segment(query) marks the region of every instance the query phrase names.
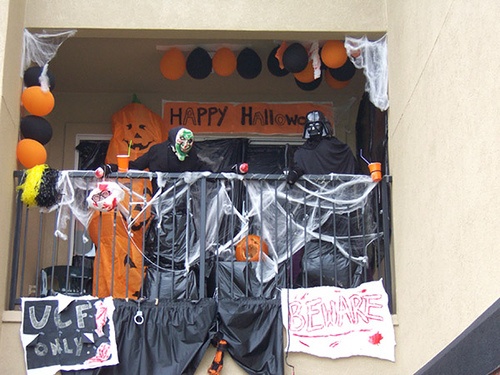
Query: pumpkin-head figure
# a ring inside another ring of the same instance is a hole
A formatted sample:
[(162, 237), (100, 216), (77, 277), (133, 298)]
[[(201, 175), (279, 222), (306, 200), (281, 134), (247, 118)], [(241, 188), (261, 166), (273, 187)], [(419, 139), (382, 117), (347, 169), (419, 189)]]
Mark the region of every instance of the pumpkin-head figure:
[(235, 248), (235, 256), (237, 261), (258, 261), (260, 258), (260, 251), (267, 255), (268, 253), (268, 245), (258, 236), (253, 234), (249, 234), (238, 242)]
[(112, 116), (112, 129), (113, 135), (110, 141), (106, 157), (106, 163), (117, 164), (116, 155), (121, 154), (127, 154), (130, 146), (130, 159), (134, 160), (148, 151), (151, 146), (161, 142), (162, 135), (161, 131), (162, 123), (161, 118), (141, 103), (131, 103), (121, 109)]

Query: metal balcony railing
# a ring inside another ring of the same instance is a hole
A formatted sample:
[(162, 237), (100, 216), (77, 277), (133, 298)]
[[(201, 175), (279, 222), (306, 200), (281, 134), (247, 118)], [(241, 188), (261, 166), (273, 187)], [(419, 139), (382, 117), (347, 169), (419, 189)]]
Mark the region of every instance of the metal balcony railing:
[[(105, 179), (118, 189), (119, 203), (108, 212), (95, 210), (89, 202), (99, 202), (103, 195), (92, 197), (99, 182), (91, 171), (61, 171), (57, 184), (58, 205), (50, 208), (28, 207), (22, 201), (22, 189), (17, 191), (9, 306), (11, 310), (19, 307), (21, 297), (31, 296), (42, 297), (57, 293), (146, 300), (198, 299), (212, 296), (221, 298), (260, 297), (273, 298), (281, 287), (292, 288), (331, 285), (346, 288), (356, 286), (363, 282), (382, 278), (390, 299), (392, 294), (390, 259), (390, 204), (389, 197), (390, 175), (375, 185), (368, 176), (334, 175), (304, 176), (293, 186), (287, 186), (284, 175), (248, 175), (199, 173), (163, 174), (130, 171), (126, 174), (112, 174)], [(23, 171), (14, 174), (18, 184), (23, 182)]]

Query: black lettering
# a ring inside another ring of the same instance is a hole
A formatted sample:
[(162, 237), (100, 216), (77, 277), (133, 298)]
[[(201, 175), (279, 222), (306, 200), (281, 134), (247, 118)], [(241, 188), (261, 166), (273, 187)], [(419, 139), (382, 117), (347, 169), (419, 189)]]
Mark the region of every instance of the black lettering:
[(248, 125), (253, 125), (252, 122), (252, 114), (253, 110), (252, 107), (249, 107), (247, 111), (245, 106), (242, 106), (241, 113), (241, 125), (246, 125), (248, 119)]

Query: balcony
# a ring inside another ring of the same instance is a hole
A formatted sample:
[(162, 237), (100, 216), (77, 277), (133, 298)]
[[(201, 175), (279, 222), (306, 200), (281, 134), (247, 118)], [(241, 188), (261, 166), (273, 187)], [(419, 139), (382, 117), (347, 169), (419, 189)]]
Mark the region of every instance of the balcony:
[[(117, 336), (121, 336), (129, 323), (139, 316), (147, 320), (159, 319), (160, 311), (171, 319), (183, 313), (189, 322), (198, 316), (198, 332), (217, 331), (242, 337), (254, 343), (266, 337), (267, 343), (261, 358), (253, 359), (252, 365), (244, 355), (252, 351), (247, 344), (233, 342), (231, 355), (247, 370), (280, 374), (283, 358), (279, 293), (282, 288), (307, 288), (317, 286), (355, 287), (366, 281), (382, 279), (391, 305), (390, 234), (389, 175), (376, 184), (365, 175), (306, 175), (291, 187), (286, 184), (284, 175), (187, 173), (179, 174), (130, 171), (125, 174), (111, 174), (106, 180), (108, 193), (102, 194), (97, 187), (102, 182), (90, 171), (58, 171), (57, 194), (59, 205), (49, 208), (27, 207), (22, 198), (23, 189), (18, 190), (14, 234), (9, 309), (19, 309), (22, 297), (44, 297), (59, 293), (75, 296), (115, 297)], [(95, 209), (103, 199), (115, 193), (119, 202), (113, 209)], [(26, 180), (22, 172), (15, 172), (16, 183), (21, 184)], [(168, 332), (174, 342), (186, 341), (174, 333)], [(241, 326), (235, 326), (230, 322), (236, 315)], [(196, 311), (184, 311), (186, 301)], [(269, 365), (269, 357), (276, 358), (274, 365)], [(258, 321), (260, 326), (247, 329)], [(205, 334), (199, 341), (206, 342)]]

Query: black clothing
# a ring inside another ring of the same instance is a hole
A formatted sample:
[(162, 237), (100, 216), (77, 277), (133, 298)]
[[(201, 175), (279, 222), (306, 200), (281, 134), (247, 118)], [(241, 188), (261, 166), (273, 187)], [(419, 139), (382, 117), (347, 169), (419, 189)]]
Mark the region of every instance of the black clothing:
[(348, 145), (342, 142), (335, 137), (323, 138), (314, 137), (309, 139), (295, 151), (292, 164), (288, 174), (287, 182), (292, 185), (298, 178), (304, 174), (327, 174), (331, 173), (346, 174), (354, 174), (356, 171), (356, 164), (354, 156)]
[(180, 161), (174, 152), (172, 147), (175, 147), (175, 138), (181, 127), (176, 127), (171, 129), (170, 128), (168, 139), (161, 143), (154, 145), (143, 155), (138, 158), (134, 161), (130, 161), (129, 168), (142, 170), (147, 169), (152, 172), (174, 172), (197, 171), (211, 171), (208, 165), (200, 160), (194, 148), (190, 150), (184, 161)]

